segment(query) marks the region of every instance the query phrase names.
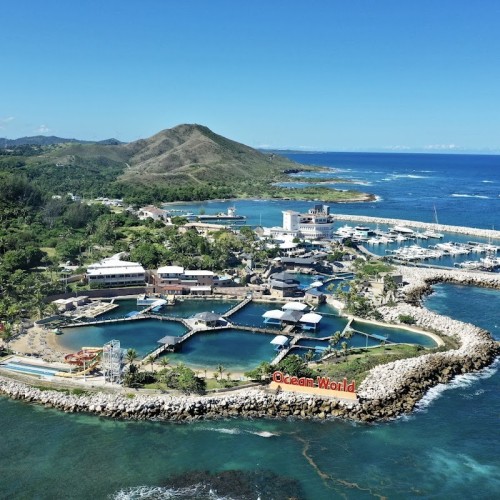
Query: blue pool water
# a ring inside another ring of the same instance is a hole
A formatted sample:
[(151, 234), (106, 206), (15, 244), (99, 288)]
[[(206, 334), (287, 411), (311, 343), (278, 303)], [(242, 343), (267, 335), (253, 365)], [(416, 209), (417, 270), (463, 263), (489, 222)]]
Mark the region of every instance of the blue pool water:
[(199, 369), (214, 369), (221, 363), (228, 371), (246, 371), (254, 368), (262, 361), (271, 361), (277, 354), (270, 342), (275, 336), (229, 329), (213, 332), (206, 332), (196, 334), (183, 343), (181, 350), (175, 353), (164, 354), (172, 363), (182, 362), (191, 367)]
[(436, 347), (437, 345), (435, 341), (430, 337), (404, 328), (395, 328), (366, 323), (358, 321), (354, 321), (351, 325), (353, 329), (364, 333), (386, 337), (388, 341), (399, 343), (406, 343), (420, 345), (424, 347)]
[(33, 375), (48, 376), (54, 376), (56, 372), (65, 371), (60, 369), (53, 369), (25, 363), (11, 361), (0, 365), (3, 368), (14, 371)]
[(158, 347), (157, 341), (163, 337), (168, 335), (173, 336), (182, 336), (187, 330), (181, 323), (170, 321), (161, 321), (149, 319), (128, 321), (91, 326), (68, 328), (63, 329), (63, 334), (58, 336), (57, 340), (62, 346), (75, 352), (79, 350), (84, 346), (89, 347), (100, 347), (107, 342), (114, 339), (119, 340), (123, 349), (135, 349), (140, 357), (145, 356), (155, 348)]

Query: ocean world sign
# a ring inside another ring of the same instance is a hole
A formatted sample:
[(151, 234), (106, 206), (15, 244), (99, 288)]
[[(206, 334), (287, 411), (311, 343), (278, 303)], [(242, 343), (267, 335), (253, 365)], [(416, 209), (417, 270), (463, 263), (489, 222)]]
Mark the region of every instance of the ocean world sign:
[(352, 399), (356, 399), (356, 385), (354, 380), (348, 382), (346, 378), (340, 381), (335, 380), (325, 376), (319, 376), (315, 378), (291, 376), (280, 371), (275, 371), (272, 376), (271, 388), (279, 388), (286, 390), (297, 392), (306, 393), (318, 394), (343, 398)]

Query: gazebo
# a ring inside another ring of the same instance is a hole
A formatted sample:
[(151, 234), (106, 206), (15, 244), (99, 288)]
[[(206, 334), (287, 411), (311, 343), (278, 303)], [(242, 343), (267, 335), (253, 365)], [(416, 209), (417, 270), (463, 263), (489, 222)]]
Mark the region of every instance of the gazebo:
[(310, 313), (305, 314), (300, 318), (300, 322), (302, 327), (302, 329), (308, 330), (312, 330), (316, 331), (322, 318), (323, 317), (319, 314), (310, 312)]
[(195, 315), (194, 316), (194, 320), (195, 318), (196, 322), (204, 324), (207, 327), (214, 327), (218, 326), (222, 319), (220, 315), (212, 312), (202, 312)]
[(276, 346), (275, 349), (277, 350), (281, 350), (288, 344), (289, 340), (289, 338), (284, 335), (278, 335), (272, 339), (270, 343)]

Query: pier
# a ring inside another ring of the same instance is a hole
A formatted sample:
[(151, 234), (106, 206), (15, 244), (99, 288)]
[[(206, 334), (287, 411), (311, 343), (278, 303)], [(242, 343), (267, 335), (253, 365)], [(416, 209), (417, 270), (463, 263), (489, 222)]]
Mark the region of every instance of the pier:
[(244, 299), (244, 300), (237, 304), (232, 308), (221, 316), (224, 318), (229, 318), (230, 316), (234, 314), (245, 306), (252, 301), (252, 297), (248, 297)]

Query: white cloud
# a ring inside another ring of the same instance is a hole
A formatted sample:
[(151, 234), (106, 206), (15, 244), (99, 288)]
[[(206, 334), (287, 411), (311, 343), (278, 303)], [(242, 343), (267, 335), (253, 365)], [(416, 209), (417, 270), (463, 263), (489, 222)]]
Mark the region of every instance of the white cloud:
[(453, 150), (460, 149), (457, 145), (453, 144), (434, 144), (432, 145), (427, 145), (422, 148), (425, 150), (436, 150), (440, 151), (447, 150)]
[(39, 126), (35, 131), (41, 134), (47, 133), (51, 131), (51, 129), (46, 126), (48, 125), (43, 124)]
[(6, 129), (8, 124), (14, 120), (14, 117), (10, 116), (8, 117), (4, 117), (0, 118), (0, 130), (2, 130)]

